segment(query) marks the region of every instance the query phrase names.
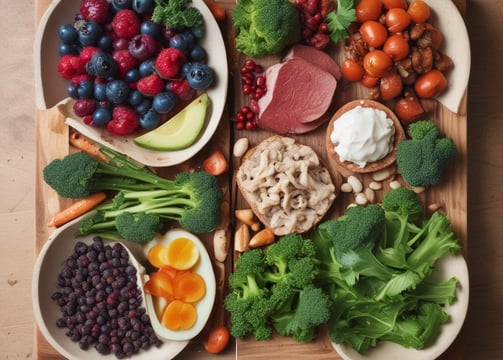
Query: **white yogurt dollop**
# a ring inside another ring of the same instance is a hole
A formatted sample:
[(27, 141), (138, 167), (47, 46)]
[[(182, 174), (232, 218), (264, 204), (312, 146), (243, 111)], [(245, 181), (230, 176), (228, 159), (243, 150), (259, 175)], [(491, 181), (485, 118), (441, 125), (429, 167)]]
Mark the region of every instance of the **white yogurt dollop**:
[(395, 129), (393, 121), (389, 119), (384, 111), (369, 107), (358, 106), (343, 114), (341, 117), (334, 122), (330, 139), (334, 146), (334, 150), (339, 156), (341, 161), (349, 161), (355, 163), (361, 167), (365, 167), (368, 163), (377, 161), (383, 158), (392, 151), (394, 138)]

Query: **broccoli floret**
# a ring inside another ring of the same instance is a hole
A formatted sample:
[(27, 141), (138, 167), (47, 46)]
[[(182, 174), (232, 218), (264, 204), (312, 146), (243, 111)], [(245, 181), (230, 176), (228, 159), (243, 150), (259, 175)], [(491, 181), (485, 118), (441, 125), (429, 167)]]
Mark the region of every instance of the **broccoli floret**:
[(64, 197), (76, 198), (88, 196), (92, 192), (106, 190), (119, 191), (113, 199), (96, 207), (96, 211), (81, 223), (79, 235), (97, 233), (115, 239), (124, 239), (143, 243), (152, 239), (163, 221), (176, 221), (187, 230), (198, 234), (212, 231), (220, 222), (220, 212), (221, 192), (215, 177), (205, 172), (182, 172), (173, 180), (162, 178), (149, 170), (130, 161), (124, 156), (109, 149), (101, 149), (109, 159), (108, 163), (100, 162), (82, 152), (73, 153), (62, 159), (54, 160), (43, 169), (45, 182)]
[(251, 57), (261, 57), (268, 54), (276, 54), (280, 52), (287, 46), (300, 41), (300, 23), (298, 11), (295, 5), (287, 0), (239, 0), (234, 8), (232, 16), (233, 23), (236, 34), (236, 47), (238, 51)]
[(397, 148), (396, 161), (398, 169), (405, 180), (412, 186), (424, 186), (437, 185), (441, 182), (445, 168), (456, 155), (456, 147), (452, 139), (444, 136), (433, 122), (429, 120), (425, 120), (410, 124), (408, 131), (410, 138), (400, 142)]
[(152, 14), (152, 22), (160, 23), (171, 29), (189, 28), (203, 25), (204, 19), (201, 13), (197, 8), (190, 6), (191, 0), (154, 0), (156, 5)]

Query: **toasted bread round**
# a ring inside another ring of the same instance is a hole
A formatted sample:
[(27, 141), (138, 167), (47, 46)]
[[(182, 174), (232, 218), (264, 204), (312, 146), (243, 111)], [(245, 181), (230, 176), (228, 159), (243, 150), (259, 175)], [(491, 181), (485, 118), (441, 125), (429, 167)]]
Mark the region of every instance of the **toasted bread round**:
[[(396, 152), (399, 142), (405, 139), (405, 133), (399, 120), (395, 114), (386, 106), (376, 101), (365, 99), (360, 100), (354, 100), (344, 105), (334, 114), (329, 122), (326, 133), (326, 148), (330, 159), (334, 164), (337, 169), (343, 173), (353, 172), (356, 173), (369, 173), (384, 169), (394, 164), (396, 159)], [(388, 118), (392, 120), (394, 125), (395, 130), (392, 149), (386, 156), (379, 160), (367, 163), (364, 167), (362, 167), (356, 163), (349, 161), (342, 161), (334, 148), (336, 145), (331, 140), (331, 134), (333, 130), (334, 123), (346, 112), (353, 109), (358, 106), (369, 107), (385, 112)]]
[(327, 168), (320, 164), (317, 154), (309, 146), (297, 143), (293, 138), (276, 135), (266, 139), (246, 153), (236, 173), (236, 182), (242, 195), (259, 220), (277, 236), (293, 233), (303, 233), (307, 231), (320, 221), (329, 209), (336, 197), (337, 189), (334, 184)]

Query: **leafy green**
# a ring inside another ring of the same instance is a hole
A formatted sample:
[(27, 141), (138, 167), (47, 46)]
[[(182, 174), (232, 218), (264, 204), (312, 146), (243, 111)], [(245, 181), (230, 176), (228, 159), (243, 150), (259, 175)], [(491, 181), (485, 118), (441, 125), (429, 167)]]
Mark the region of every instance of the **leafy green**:
[(198, 9), (189, 5), (193, 1), (189, 0), (154, 0), (156, 5), (152, 14), (152, 21), (158, 23), (164, 24), (168, 28), (174, 29), (195, 27), (203, 25), (204, 21), (203, 15), (201, 13)]
[(337, 8), (331, 11), (325, 16), (325, 20), (328, 26), (331, 40), (336, 43), (343, 40), (349, 36), (347, 28), (356, 20), (354, 5), (354, 0), (337, 0)]

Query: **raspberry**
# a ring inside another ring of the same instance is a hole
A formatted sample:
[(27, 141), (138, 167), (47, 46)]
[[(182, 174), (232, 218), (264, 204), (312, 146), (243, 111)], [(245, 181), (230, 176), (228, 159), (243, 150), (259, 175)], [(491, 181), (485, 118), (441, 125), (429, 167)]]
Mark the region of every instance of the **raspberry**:
[(92, 46), (87, 46), (83, 48), (80, 53), (80, 59), (83, 65), (87, 64), (91, 59), (94, 54), (99, 51), (100, 51), (99, 48)]
[(140, 29), (140, 21), (138, 17), (134, 11), (130, 9), (125, 9), (118, 11), (112, 20), (112, 26), (115, 33), (119, 38), (124, 38), (129, 39), (138, 34)]
[(86, 73), (82, 73), (84, 74), (80, 74), (73, 77), (72, 78), (71, 80), (72, 84), (77, 85), (83, 81), (90, 80), (94, 79), (93, 78), (92, 76)]
[(155, 61), (154, 65), (160, 77), (165, 79), (169, 79), (174, 78), (178, 74), (181, 67), (186, 61), (186, 57), (184, 53), (178, 49), (172, 47), (163, 49), (158, 55)]
[(58, 63), (57, 69), (60, 74), (64, 78), (69, 80), (76, 76), (85, 73), (85, 68), (80, 59), (78, 55), (67, 54), (61, 57)]
[(130, 70), (138, 66), (140, 62), (134, 57), (131, 54), (127, 49), (122, 50), (117, 50), (113, 52), (113, 58), (117, 64), (117, 70), (119, 78), (124, 78), (125, 74)]
[(97, 23), (106, 23), (109, 19), (109, 3), (105, 0), (82, 0), (80, 7), (80, 12), (82, 16), (85, 20), (93, 21)]
[(119, 105), (114, 108), (112, 118), (107, 124), (107, 129), (111, 134), (120, 135), (127, 135), (133, 133), (139, 126), (139, 118), (136, 112), (131, 108), (124, 106)]
[(139, 92), (146, 96), (152, 97), (159, 93), (163, 91), (164, 87), (164, 81), (155, 73), (142, 78), (137, 82), (137, 88)]

